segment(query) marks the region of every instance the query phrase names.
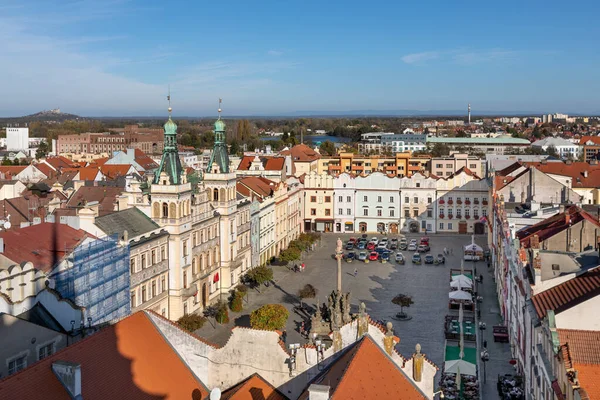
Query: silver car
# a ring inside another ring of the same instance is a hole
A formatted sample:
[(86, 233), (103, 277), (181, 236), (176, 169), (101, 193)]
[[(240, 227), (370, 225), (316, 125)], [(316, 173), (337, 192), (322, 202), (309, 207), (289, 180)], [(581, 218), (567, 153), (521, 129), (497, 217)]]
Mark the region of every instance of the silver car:
[(413, 252), (417, 250), (417, 244), (411, 242), (408, 246), (408, 251), (409, 251)]
[(364, 252), (360, 252), (358, 256), (358, 260), (361, 261), (365, 261), (367, 258), (367, 253), (363, 251)]

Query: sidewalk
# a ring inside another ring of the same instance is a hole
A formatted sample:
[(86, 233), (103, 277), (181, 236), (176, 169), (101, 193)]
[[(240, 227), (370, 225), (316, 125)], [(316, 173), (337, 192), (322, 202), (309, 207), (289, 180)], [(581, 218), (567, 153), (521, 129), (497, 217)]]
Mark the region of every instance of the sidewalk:
[[(479, 330), (477, 339), (478, 349), (478, 369), (480, 377), (481, 399), (495, 399), (499, 398), (497, 390), (498, 375), (511, 374), (515, 373), (514, 367), (510, 365), (509, 361), (512, 357), (509, 343), (494, 342), (493, 331), (493, 326), (501, 324), (503, 322), (500, 314), (496, 291), (496, 285), (493, 279), (493, 274), (487, 267), (487, 263), (481, 262), (476, 263), (477, 275), (483, 274), (483, 283), (477, 285), (478, 294), (483, 297), (483, 302), (478, 305), (481, 312), (481, 320), (487, 325), (484, 331)], [(487, 341), (487, 348), (489, 355), (489, 361), (485, 362), (486, 381), (484, 384), (484, 365), (479, 356), (483, 347), (483, 341)]]

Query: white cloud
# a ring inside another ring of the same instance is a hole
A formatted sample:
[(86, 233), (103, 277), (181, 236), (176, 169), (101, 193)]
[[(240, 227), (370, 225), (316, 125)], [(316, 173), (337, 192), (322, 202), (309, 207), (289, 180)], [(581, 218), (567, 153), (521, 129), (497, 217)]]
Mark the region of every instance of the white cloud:
[(418, 65), (422, 64), (426, 64), (427, 61), (436, 60), (440, 62), (451, 62), (465, 65), (469, 65), (486, 62), (505, 60), (517, 57), (520, 52), (500, 49), (484, 50), (472, 50), (456, 49), (458, 50), (436, 51), (432, 51), (408, 54), (402, 57), (402, 61), (408, 64), (414, 64)]
[(427, 61), (439, 58), (441, 53), (437, 52), (421, 52), (419, 53), (415, 53), (406, 55), (402, 57), (402, 61), (408, 64), (418, 64)]
[(266, 53), (269, 55), (274, 56), (280, 56), (284, 54), (283, 51), (275, 50), (270, 50)]

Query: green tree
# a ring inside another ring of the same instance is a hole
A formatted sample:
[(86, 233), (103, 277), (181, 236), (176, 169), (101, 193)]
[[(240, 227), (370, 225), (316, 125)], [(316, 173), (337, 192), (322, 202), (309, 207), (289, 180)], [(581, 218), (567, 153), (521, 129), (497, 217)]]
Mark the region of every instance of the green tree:
[(319, 148), (321, 153), (321, 154), (328, 155), (332, 156), (336, 154), (336, 149), (334, 143), (328, 140), (327, 140), (323, 142), (322, 142)]
[(398, 313), (398, 317), (403, 318), (404, 318), (408, 315), (404, 312), (404, 308), (410, 307), (410, 305), (414, 304), (412, 297), (404, 294), (399, 294), (393, 298), (392, 301), (393, 304), (400, 306), (401, 310), (399, 314)]
[(234, 139), (231, 143), (230, 147), (229, 152), (231, 155), (236, 155), (241, 152), (239, 151), (241, 150), (237, 140)]
[(315, 298), (318, 292), (318, 291), (314, 286), (310, 284), (306, 284), (305, 286), (298, 291), (298, 296), (300, 299), (300, 303), (302, 307), (302, 303), (303, 299)]
[(183, 316), (178, 320), (177, 319), (177, 324), (183, 329), (190, 332), (193, 332), (203, 327), (204, 323), (206, 322), (206, 318), (202, 316), (195, 314), (188, 314)]
[(221, 324), (225, 324), (229, 323), (229, 317), (227, 304), (225, 302), (219, 301), (216, 306), (216, 313), (215, 318), (217, 322)]
[(246, 274), (246, 280), (258, 287), (272, 280), (273, 278), (273, 271), (270, 267), (264, 266), (259, 266), (252, 269)]
[(447, 155), (449, 155), (450, 149), (448, 145), (444, 143), (435, 143), (431, 149), (430, 152), (433, 157), (441, 157)]
[(289, 315), (288, 310), (283, 306), (279, 304), (267, 304), (250, 313), (250, 324), (252, 328), (266, 330), (275, 330), (284, 328), (287, 322)]
[(38, 160), (47, 156), (49, 148), (48, 147), (48, 143), (47, 145), (46, 141), (41, 141), (36, 151), (36, 155), (35, 156)]
[(236, 290), (235, 289), (232, 293), (230, 300), (230, 309), (234, 312), (241, 312), (243, 309), (243, 299), (244, 293), (242, 293)]
[(559, 154), (555, 146), (549, 146), (546, 151), (548, 155), (557, 158), (559, 158)]
[(279, 258), (281, 261), (287, 263), (300, 259), (301, 255), (301, 251), (298, 247), (291, 246), (291, 242), (289, 247), (281, 252)]
[(11, 161), (6, 157), (8, 156), (5, 156), (2, 161), (1, 165), (6, 166), (8, 166), (13, 165)]

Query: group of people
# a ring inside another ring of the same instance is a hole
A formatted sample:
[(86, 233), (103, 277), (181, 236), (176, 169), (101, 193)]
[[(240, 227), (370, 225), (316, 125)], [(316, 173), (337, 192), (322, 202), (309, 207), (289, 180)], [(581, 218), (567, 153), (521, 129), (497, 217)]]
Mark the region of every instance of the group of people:
[(295, 272), (303, 272), (305, 268), (305, 264), (303, 263), (299, 265), (297, 264), (294, 265), (293, 270)]

